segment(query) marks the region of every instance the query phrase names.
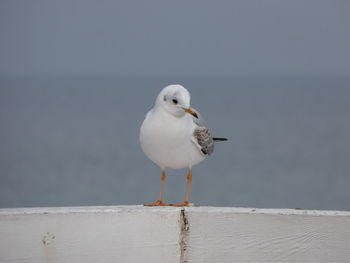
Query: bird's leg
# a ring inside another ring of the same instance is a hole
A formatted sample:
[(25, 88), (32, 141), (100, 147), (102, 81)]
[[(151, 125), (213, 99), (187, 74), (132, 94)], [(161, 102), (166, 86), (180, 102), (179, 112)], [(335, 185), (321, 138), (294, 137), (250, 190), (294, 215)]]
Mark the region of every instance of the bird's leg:
[(164, 203), (163, 200), (163, 190), (166, 179), (166, 176), (165, 169), (162, 169), (161, 180), (160, 191), (158, 199), (156, 202), (149, 204), (144, 204), (144, 206), (166, 206), (169, 204)]
[(166, 180), (166, 176), (165, 169), (162, 169), (161, 180), (160, 190), (159, 197), (157, 201), (160, 201), (162, 204), (163, 200), (163, 193), (164, 185)]
[(188, 172), (187, 179), (187, 188), (186, 192), (185, 199), (184, 203), (187, 205), (189, 204), (190, 195), (190, 191), (192, 179), (192, 169), (190, 168)]
[(187, 188), (185, 196), (185, 199), (183, 203), (175, 204), (170, 204), (170, 206), (180, 207), (183, 206), (188, 206), (189, 204), (190, 195), (190, 191), (192, 179), (192, 169), (190, 168), (188, 172), (187, 179)]

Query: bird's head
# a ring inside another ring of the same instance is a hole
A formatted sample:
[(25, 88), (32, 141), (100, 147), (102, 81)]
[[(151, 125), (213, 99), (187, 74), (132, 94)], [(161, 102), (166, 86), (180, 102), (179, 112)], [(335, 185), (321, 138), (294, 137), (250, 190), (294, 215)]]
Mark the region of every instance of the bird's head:
[(181, 117), (188, 113), (197, 118), (198, 118), (196, 113), (190, 106), (190, 94), (187, 89), (180, 85), (169, 85), (164, 88), (159, 94), (156, 100), (156, 106), (161, 107), (174, 116)]

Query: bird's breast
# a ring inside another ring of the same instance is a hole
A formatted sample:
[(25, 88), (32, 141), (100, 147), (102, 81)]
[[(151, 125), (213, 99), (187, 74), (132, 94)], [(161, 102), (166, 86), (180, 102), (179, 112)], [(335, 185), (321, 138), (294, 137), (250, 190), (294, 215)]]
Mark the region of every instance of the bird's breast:
[(182, 168), (189, 167), (205, 158), (191, 140), (194, 129), (194, 125), (191, 119), (187, 118), (183, 118), (156, 116), (151, 116), (147, 117), (142, 125), (140, 133), (140, 140), (143, 151), (149, 158), (161, 167), (178, 168)]

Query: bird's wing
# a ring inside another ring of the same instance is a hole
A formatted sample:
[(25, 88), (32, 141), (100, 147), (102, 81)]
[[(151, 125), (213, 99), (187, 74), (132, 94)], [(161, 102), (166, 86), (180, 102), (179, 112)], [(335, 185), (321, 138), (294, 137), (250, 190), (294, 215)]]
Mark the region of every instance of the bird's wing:
[(194, 142), (204, 155), (210, 155), (214, 150), (214, 142), (212, 138), (212, 136), (208, 128), (204, 127), (199, 127), (194, 131), (193, 136), (193, 140)]
[(197, 110), (195, 110), (198, 116), (198, 118), (192, 117), (193, 120), (196, 125), (196, 127), (193, 133), (192, 141), (194, 142), (194, 143), (204, 155), (210, 155), (214, 150), (214, 143), (213, 138), (211, 133), (207, 127), (205, 122)]

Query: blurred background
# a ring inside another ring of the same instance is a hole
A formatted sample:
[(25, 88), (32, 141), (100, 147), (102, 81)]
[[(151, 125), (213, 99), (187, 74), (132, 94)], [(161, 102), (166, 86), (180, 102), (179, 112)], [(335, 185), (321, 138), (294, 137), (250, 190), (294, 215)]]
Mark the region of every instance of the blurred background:
[[(230, 142), (217, 144), (214, 154), (195, 167), (191, 196), (191, 201), (198, 205), (235, 206), (350, 210), (350, 16), (350, 2), (321, 0), (299, 1), (258, 1), (90, 1), (77, 0), (49, 1), (45, 0), (19, 1), (2, 0), (0, 7), (0, 207), (64, 206), (142, 204), (155, 201), (159, 192), (160, 169), (143, 154), (139, 144), (139, 128), (147, 111), (152, 107), (155, 97), (164, 86), (177, 83), (185, 86), (192, 93), (192, 106), (200, 111), (215, 135), (228, 137)], [(165, 202), (183, 202), (186, 185), (186, 170), (169, 170), (165, 191)]]

